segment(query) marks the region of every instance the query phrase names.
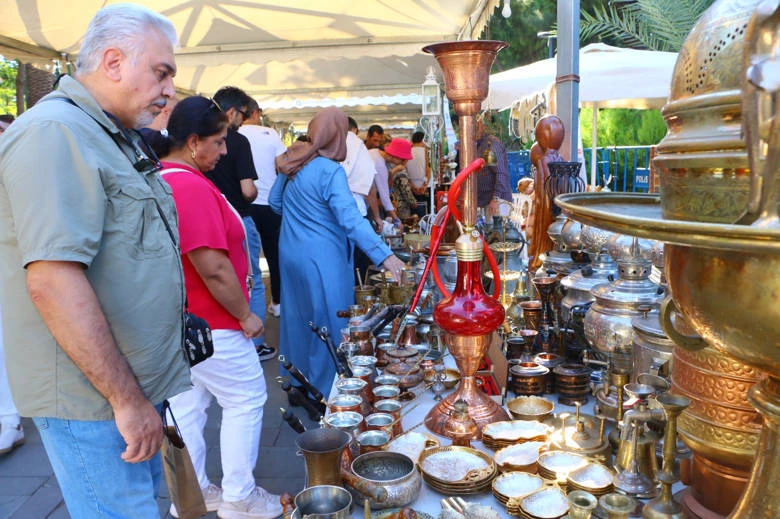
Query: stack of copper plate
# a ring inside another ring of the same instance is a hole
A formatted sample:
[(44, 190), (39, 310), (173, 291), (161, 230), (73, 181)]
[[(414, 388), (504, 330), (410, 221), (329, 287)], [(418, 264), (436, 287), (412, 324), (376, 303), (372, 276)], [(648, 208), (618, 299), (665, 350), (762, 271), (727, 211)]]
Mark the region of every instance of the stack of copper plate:
[(515, 421), (503, 421), (490, 423), (484, 426), (482, 432), (482, 441), (485, 446), (491, 449), (495, 450), (512, 445), (532, 441), (546, 442), (550, 431), (550, 427), (539, 422), (535, 421), (513, 420)]
[(419, 467), (424, 481), (434, 489), (444, 494), (456, 495), (480, 493), (487, 489), (498, 472), (497, 466), (490, 456), (480, 451), (468, 447), (451, 446), (439, 448), (429, 449), (420, 454)]
[(494, 459), (500, 470), (504, 472), (520, 471), (535, 474), (538, 468), (537, 462), (539, 457), (539, 451), (545, 444), (544, 442), (532, 441), (519, 444), (511, 445), (500, 449), (494, 454)]
[(547, 452), (540, 454), (538, 462), (538, 474), (544, 478), (556, 482), (566, 490), (567, 480), (569, 474), (580, 468), (586, 466), (589, 462), (587, 458), (579, 454), (563, 451), (556, 450)]
[(544, 486), (544, 481), (540, 476), (519, 472), (507, 472), (496, 477), (492, 483), (492, 492), (495, 498), (506, 507), (511, 499), (516, 500), (519, 509), (519, 500), (527, 495), (540, 489)]
[(568, 491), (577, 490), (582, 490), (590, 493), (597, 498), (608, 493), (612, 492), (614, 472), (607, 467), (599, 463), (590, 461), (584, 466), (577, 469), (569, 473), (567, 480), (567, 485)]

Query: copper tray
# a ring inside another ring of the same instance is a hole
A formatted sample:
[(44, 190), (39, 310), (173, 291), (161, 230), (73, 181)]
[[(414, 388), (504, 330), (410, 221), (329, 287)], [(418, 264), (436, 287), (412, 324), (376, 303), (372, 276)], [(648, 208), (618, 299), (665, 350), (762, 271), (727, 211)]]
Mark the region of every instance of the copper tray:
[(671, 220), (663, 218), (660, 203), (660, 196), (655, 194), (597, 193), (584, 192), (559, 195), (554, 201), (562, 210), (565, 215), (579, 222), (613, 232), (682, 245), (747, 252), (764, 253), (780, 252), (780, 229), (764, 228), (740, 225)]

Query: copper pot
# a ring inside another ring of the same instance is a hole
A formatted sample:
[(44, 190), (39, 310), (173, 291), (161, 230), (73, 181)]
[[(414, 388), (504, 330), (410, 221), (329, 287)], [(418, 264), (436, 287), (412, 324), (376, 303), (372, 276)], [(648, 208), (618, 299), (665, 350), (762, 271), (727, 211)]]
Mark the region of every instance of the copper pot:
[(589, 390), (589, 379), (592, 370), (582, 364), (566, 363), (554, 368), (553, 372), (555, 377), (556, 388), (559, 394), (558, 399), (559, 403), (566, 405), (574, 405), (578, 402), (582, 404), (587, 402)]
[(401, 418), (402, 405), (400, 401), (390, 398), (381, 400), (375, 402), (374, 409), (377, 413), (384, 413), (389, 414), (393, 417), (394, 421), (392, 428), (392, 433), (393, 437), (397, 437), (403, 433), (403, 428)]
[(328, 401), (328, 408), (330, 413), (342, 412), (343, 411), (356, 412), (360, 413), (363, 400), (361, 396), (352, 394), (337, 394)]
[(386, 372), (400, 377), (399, 386), (402, 389), (410, 389), (419, 385), (423, 380), (423, 372), (416, 363), (402, 362), (397, 362), (389, 365), (385, 369)]
[(540, 395), (544, 394), (550, 372), (549, 369), (535, 362), (520, 362), (512, 365), (509, 370), (512, 378), (512, 390), (517, 395)]

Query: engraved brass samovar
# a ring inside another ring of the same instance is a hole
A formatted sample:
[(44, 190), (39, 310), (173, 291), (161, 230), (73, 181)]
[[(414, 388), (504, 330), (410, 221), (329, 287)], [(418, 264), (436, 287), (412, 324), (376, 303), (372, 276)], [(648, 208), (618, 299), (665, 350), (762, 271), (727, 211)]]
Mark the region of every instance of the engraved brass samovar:
[[(693, 29), (680, 54), (675, 71), (670, 101), (664, 113), (670, 132), (656, 160), (661, 169), (661, 197), (615, 194), (597, 200), (587, 195), (565, 195), (556, 200), (566, 214), (585, 223), (666, 242), (664, 255), (671, 297), (661, 308), (661, 321), (668, 336), (680, 346), (671, 317), (679, 310), (698, 335), (727, 358), (731, 356), (765, 373), (748, 392), (748, 398), (764, 421), (750, 478), (730, 517), (737, 519), (780, 517), (780, 348), (780, 220), (777, 215), (780, 168), (780, 10), (777, 0), (765, 2), (719, 1), (711, 7)], [(707, 493), (723, 493), (717, 486), (709, 487)], [(681, 364), (674, 360), (673, 377)], [(687, 509), (695, 517), (699, 511)]]

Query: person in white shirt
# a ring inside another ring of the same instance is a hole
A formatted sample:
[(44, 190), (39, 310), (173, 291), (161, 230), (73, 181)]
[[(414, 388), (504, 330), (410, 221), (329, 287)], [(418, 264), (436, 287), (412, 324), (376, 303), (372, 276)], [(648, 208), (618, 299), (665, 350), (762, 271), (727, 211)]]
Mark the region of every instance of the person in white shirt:
[(412, 135), (412, 159), (408, 161), (406, 168), (413, 192), (418, 203), (418, 209), (420, 208), (419, 204), (422, 203), (427, 207), (429, 202), (428, 197), (428, 190), (430, 183), (430, 165), (428, 159), (428, 149), (423, 141), (424, 137), (424, 132), (418, 131)]
[[(357, 136), (358, 124), (352, 117), (348, 117), (349, 128), (346, 139), (347, 151), (346, 158), (341, 164), (346, 172), (348, 184), (361, 214), (370, 221), (374, 221), (376, 229), (382, 230), (382, 221), (379, 215), (378, 201), (374, 182), (376, 171), (374, 163), (363, 141)], [(365, 280), (365, 274), (371, 262), (367, 255), (358, 248), (354, 247), (354, 265), (360, 272), (361, 278)], [(372, 215), (369, 215), (369, 207)], [(356, 280), (356, 284), (361, 282)]]
[(275, 129), (262, 126), (262, 110), (255, 101), (251, 100), (247, 108), (247, 117), (238, 131), (248, 139), (250, 143), (253, 159), (258, 178), (254, 181), (258, 192), (257, 196), (249, 208), (250, 215), (255, 223), (261, 238), (263, 252), (269, 267), (272, 300), (272, 304), (268, 307), (268, 313), (276, 317), (280, 316), (280, 283), (278, 259), (278, 250), (279, 234), (281, 226), (281, 216), (272, 211), (268, 203), (268, 196), (277, 174), (274, 162), (275, 158), (286, 151), (285, 147)]
[[(379, 196), (381, 207), (384, 211), (386, 216), (389, 216), (396, 220), (397, 216), (395, 209), (390, 198), (389, 187), (389, 174), (383, 152), (377, 146), (368, 150), (370, 156), (373, 159), (376, 171), (375, 182), (376, 189)], [(366, 140), (367, 144), (373, 136), (384, 134), (381, 127), (377, 125), (372, 125), (369, 129), (369, 139)], [(370, 133), (372, 128), (379, 128), (379, 130), (375, 130), (373, 134)]]

